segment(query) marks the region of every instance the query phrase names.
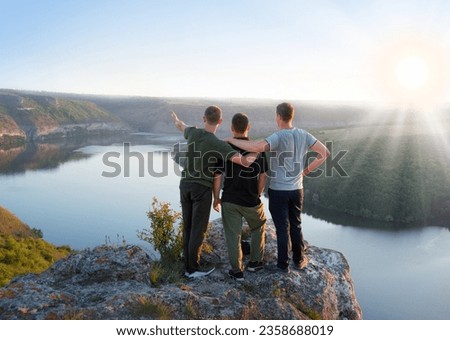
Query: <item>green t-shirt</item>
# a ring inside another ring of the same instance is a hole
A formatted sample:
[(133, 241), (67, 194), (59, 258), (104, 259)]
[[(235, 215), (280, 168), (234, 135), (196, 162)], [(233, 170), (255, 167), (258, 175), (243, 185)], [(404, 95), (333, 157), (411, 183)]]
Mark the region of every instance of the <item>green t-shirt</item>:
[(195, 127), (187, 127), (184, 132), (184, 136), (187, 140), (188, 148), (186, 155), (185, 169), (182, 172), (182, 180), (184, 181), (195, 182), (212, 188), (213, 179), (217, 160), (228, 160), (237, 153), (229, 144), (217, 138), (214, 134)]

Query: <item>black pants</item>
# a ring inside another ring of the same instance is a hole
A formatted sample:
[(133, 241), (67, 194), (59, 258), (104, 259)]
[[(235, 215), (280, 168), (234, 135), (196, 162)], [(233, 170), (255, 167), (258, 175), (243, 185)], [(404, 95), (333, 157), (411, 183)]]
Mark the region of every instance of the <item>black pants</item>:
[(181, 180), (180, 185), (180, 197), (182, 209), (183, 221), (183, 239), (184, 249), (183, 251), (186, 271), (190, 273), (194, 272), (199, 268), (199, 264), (201, 252), (201, 248), (207, 228), (209, 220), (212, 201), (212, 188), (196, 183), (189, 182)]
[(299, 263), (303, 257), (304, 245), (301, 222), (301, 215), (303, 204), (303, 189), (288, 191), (281, 191), (269, 189), (269, 210), (276, 228), (277, 240), (278, 262), (278, 266), (282, 268), (288, 267), (289, 263), (289, 238), (291, 242), (292, 256), (293, 262)]

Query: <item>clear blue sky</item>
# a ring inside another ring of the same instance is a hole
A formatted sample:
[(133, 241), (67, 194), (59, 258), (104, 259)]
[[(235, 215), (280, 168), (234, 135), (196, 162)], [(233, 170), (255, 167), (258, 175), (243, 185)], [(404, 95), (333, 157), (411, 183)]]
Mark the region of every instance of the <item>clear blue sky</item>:
[[(411, 39), (424, 41), (446, 59), (450, 61), (450, 1), (424, 0), (401, 1), (365, 0), (325, 1), (321, 0), (256, 1), (139, 1), (135, 0), (123, 1), (62, 1), (0, 0), (0, 88), (7, 88), (80, 93), (155, 96), (232, 97), (247, 97), (291, 99), (358, 100), (377, 100), (383, 97), (379, 79), (381, 56), (389, 55), (389, 49)], [(440, 64), (438, 72), (448, 74), (449, 70)], [(450, 97), (446, 81), (442, 95)]]

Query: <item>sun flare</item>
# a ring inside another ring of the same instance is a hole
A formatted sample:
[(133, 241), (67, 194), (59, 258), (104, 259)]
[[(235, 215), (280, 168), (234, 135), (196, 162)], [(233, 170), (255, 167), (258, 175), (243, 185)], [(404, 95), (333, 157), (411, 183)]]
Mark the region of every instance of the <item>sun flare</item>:
[(422, 58), (416, 55), (412, 55), (406, 57), (398, 62), (396, 69), (395, 75), (399, 85), (406, 90), (415, 91), (426, 86), (429, 79), (430, 68), (426, 61)]
[(440, 48), (438, 44), (428, 41), (409, 40), (405, 39), (393, 43), (383, 49), (378, 68), (379, 72), (380, 82), (384, 93), (389, 101), (397, 103), (407, 104), (432, 105), (439, 102), (443, 93), (446, 84), (447, 64), (444, 51)]

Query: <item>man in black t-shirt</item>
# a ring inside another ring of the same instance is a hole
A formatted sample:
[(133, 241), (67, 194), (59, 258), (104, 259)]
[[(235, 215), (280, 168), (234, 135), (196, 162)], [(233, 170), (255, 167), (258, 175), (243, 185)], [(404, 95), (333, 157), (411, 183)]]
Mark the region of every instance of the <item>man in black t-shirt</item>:
[(257, 153), (250, 153), (244, 156), (235, 150), (227, 143), (219, 139), (215, 135), (217, 129), (222, 122), (222, 110), (216, 106), (208, 106), (203, 117), (204, 128), (189, 126), (179, 119), (175, 112), (172, 112), (172, 119), (176, 127), (182, 132), (188, 143), (188, 149), (186, 155), (186, 162), (182, 174), (182, 178), (180, 182), (180, 197), (183, 219), (183, 255), (185, 263), (185, 276), (191, 279), (209, 275), (215, 268), (201, 268), (199, 263), (202, 250), (202, 245), (208, 224), (212, 199), (212, 191), (214, 175), (213, 168), (218, 159), (234, 162), (244, 167), (250, 166), (256, 158)]
[[(218, 161), (216, 175), (214, 179), (213, 188), (214, 201), (213, 206), (216, 211), (220, 211), (219, 204), (222, 208), (222, 218), (230, 263), (232, 268), (229, 272), (230, 276), (239, 281), (244, 280), (242, 257), (241, 241), (242, 227), (242, 218), (246, 219), (251, 231), (250, 261), (246, 269), (254, 272), (263, 268), (263, 260), (265, 244), (265, 230), (266, 218), (260, 196), (264, 190), (266, 181), (267, 161), (263, 152), (251, 166), (246, 168), (229, 161)], [(247, 115), (238, 113), (233, 116), (231, 129), (235, 138), (249, 141), (248, 134), (250, 128)], [(224, 184), (222, 198), (218, 199), (222, 180), (224, 175)], [(246, 156), (246, 151), (233, 146), (234, 149)]]

